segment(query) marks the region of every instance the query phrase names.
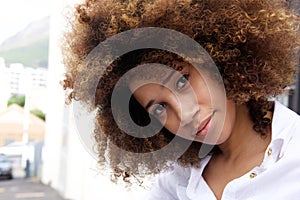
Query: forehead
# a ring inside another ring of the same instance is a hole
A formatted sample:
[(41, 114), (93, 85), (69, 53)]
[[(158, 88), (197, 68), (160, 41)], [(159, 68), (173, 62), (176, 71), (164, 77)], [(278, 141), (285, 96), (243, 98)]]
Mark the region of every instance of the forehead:
[(164, 81), (166, 81), (171, 74), (181, 73), (177, 70), (182, 70), (182, 68), (187, 67), (187, 65), (183, 63), (181, 68), (180, 68), (176, 70), (175, 69), (161, 64), (153, 63), (151, 64), (146, 64), (136, 67), (129, 71), (126, 75), (126, 79), (130, 89), (133, 91), (139, 87), (139, 86), (147, 84), (153, 84), (164, 85)]

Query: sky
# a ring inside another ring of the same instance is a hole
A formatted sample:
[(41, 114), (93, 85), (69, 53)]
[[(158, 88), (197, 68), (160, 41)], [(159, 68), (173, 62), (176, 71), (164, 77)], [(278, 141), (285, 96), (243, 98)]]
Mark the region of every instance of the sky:
[(42, 18), (50, 15), (50, 0), (0, 0), (0, 44), (6, 39), (11, 36), (15, 34), (19, 31), (23, 29), (31, 22)]

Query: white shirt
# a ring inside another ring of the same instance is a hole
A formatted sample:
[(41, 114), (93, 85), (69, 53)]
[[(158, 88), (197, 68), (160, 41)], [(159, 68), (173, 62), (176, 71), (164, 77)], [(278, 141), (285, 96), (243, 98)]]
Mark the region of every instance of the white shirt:
[[(272, 123), (272, 139), (265, 153), (264, 159), (261, 165), (254, 168), (250, 171), (242, 176), (229, 182), (223, 190), (222, 200), (266, 200), (270, 199), (275, 200), (300, 200), (300, 117), (295, 113), (278, 102), (275, 101), (275, 106)], [(201, 162), (201, 168), (184, 168), (176, 164), (173, 169), (160, 174), (157, 178), (156, 182), (147, 196), (147, 200), (215, 200), (216, 198), (208, 185), (202, 176), (202, 172), (212, 156), (206, 156)]]

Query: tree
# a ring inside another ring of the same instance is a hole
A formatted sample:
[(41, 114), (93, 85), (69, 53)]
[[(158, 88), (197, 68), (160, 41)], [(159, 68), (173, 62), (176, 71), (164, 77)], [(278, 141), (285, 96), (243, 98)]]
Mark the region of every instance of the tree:
[[(12, 96), (9, 100), (7, 104), (8, 106), (12, 104), (17, 104), (22, 107), (24, 107), (25, 103), (25, 96)], [(41, 110), (37, 109), (34, 109), (30, 111), (31, 113), (45, 121), (45, 112), (44, 114)]]
[(17, 104), (22, 107), (24, 107), (25, 103), (25, 96), (12, 96), (9, 100), (7, 105), (9, 106), (9, 105), (13, 104)]
[(45, 121), (46, 115), (45, 117), (45, 112), (44, 114), (41, 110), (37, 109), (34, 109), (30, 111), (30, 112), (40, 118)]

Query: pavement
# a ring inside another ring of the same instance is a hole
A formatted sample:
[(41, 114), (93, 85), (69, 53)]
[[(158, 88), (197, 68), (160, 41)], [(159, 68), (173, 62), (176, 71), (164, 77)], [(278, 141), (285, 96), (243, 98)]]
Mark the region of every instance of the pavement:
[(2, 178), (0, 180), (0, 200), (66, 200), (60, 196), (59, 193), (52, 188), (46, 185), (42, 184), (39, 180), (31, 178), (27, 179), (21, 178), (15, 178), (11, 180), (7, 180)]

